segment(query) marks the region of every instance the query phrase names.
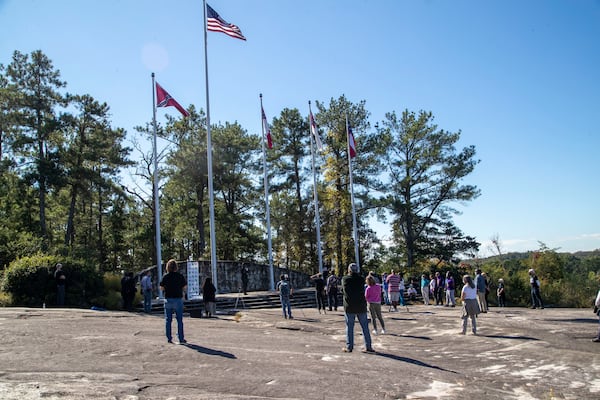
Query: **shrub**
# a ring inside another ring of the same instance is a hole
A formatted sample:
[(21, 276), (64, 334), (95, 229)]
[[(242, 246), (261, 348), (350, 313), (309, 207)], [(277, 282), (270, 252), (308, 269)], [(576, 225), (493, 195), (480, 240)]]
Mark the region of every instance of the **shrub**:
[(86, 266), (81, 260), (65, 259), (43, 254), (33, 256), (20, 258), (12, 262), (5, 272), (1, 288), (5, 292), (9, 293), (12, 297), (12, 304), (16, 305), (40, 307), (44, 303), (51, 305), (56, 304), (56, 287), (54, 279), (55, 264), (60, 261), (67, 277), (66, 286), (66, 305), (85, 307), (89, 306), (90, 299), (102, 294), (104, 290), (101, 276), (93, 267)]
[[(104, 292), (102, 296), (97, 297), (92, 300), (92, 305), (93, 305), (111, 310), (119, 310), (123, 308), (123, 300), (121, 294), (121, 275), (113, 273), (105, 273), (103, 277), (103, 282)], [(142, 297), (137, 290), (134, 300), (134, 306), (142, 301)]]

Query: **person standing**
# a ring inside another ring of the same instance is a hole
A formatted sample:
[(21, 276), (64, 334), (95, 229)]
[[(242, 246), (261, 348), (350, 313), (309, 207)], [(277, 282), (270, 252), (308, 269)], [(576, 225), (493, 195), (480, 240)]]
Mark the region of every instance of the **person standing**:
[(216, 289), (212, 282), (212, 277), (207, 277), (204, 282), (202, 290), (206, 316), (210, 318), (216, 314)]
[(371, 345), (371, 338), (368, 325), (367, 308), (367, 303), (364, 293), (364, 281), (358, 273), (358, 267), (354, 262), (348, 265), (348, 274), (342, 278), (342, 287), (346, 329), (346, 345), (343, 349), (344, 352), (352, 352), (354, 345), (354, 326), (355, 320), (357, 317), (362, 330), (365, 349), (362, 352), (375, 353)]
[(432, 302), (432, 303), (435, 302), (436, 298), (437, 286), (437, 281), (434, 274), (430, 274), (430, 278), (429, 276), (430, 281), (429, 286), (430, 290), (429, 290)]
[(435, 294), (436, 306), (439, 305), (443, 305), (443, 300), (445, 296), (445, 280), (443, 276), (441, 275), (439, 271), (435, 273), (435, 282), (436, 280), (435, 286), (436, 284)]
[(386, 280), (388, 285), (388, 298), (395, 311), (399, 311), (397, 309), (400, 294), (399, 290), (400, 282), (400, 277), (396, 274), (394, 270), (391, 270), (391, 273), (387, 276)]
[(469, 275), (463, 275), (463, 282), (464, 285), (461, 292), (461, 300), (463, 305), (461, 319), (462, 317), (462, 329), (461, 334), (465, 336), (467, 327), (467, 321), (469, 317), (471, 320), (472, 331), (474, 335), (477, 335), (477, 331), (476, 318), (480, 311), (478, 300), (478, 292), (474, 283)]
[(373, 334), (377, 335), (377, 320), (379, 320), (381, 327), (381, 334), (385, 334), (385, 324), (382, 316), (381, 309), (381, 302), (382, 298), (381, 295), (382, 291), (380, 285), (376, 281), (373, 275), (369, 274), (365, 281), (367, 285), (365, 289), (365, 296), (371, 316), (371, 320), (373, 324)]
[(283, 312), (283, 317), (286, 318), (293, 319), (291, 309), (290, 298), (293, 294), (293, 289), (289, 281), (287, 275), (282, 274), (280, 277), (280, 281), (276, 284), (276, 289), (279, 293)]
[(533, 269), (529, 269), (528, 274), (529, 272), (531, 290), (532, 306), (531, 308), (534, 309), (538, 307), (543, 310), (544, 308), (540, 292), (540, 282), (538, 278)]
[(445, 282), (446, 292), (446, 306), (455, 307), (455, 286), (454, 281), (452, 275), (450, 271), (447, 271), (446, 276)]
[(424, 305), (429, 305), (429, 295), (430, 293), (429, 288), (430, 280), (428, 279), (426, 274), (422, 274), (421, 279), (421, 292), (423, 299)]
[(383, 291), (384, 301), (386, 305), (390, 305), (390, 302), (388, 292), (388, 282), (387, 280), (388, 274), (384, 272), (382, 275), (381, 281), (383, 286)]
[(249, 279), (249, 271), (247, 267), (243, 266), (242, 265), (241, 274), (242, 290), (244, 295), (247, 295), (247, 291)]
[(172, 338), (172, 321), (173, 313), (175, 311), (177, 323), (179, 344), (187, 343), (184, 336), (183, 315), (183, 300), (185, 291), (187, 288), (187, 283), (184, 277), (178, 271), (177, 263), (175, 259), (170, 259), (166, 265), (167, 274), (164, 275), (160, 283), (160, 288), (164, 293), (165, 301), (164, 305), (165, 317), (165, 330), (168, 343), (173, 343)]
[(311, 276), (310, 279), (315, 286), (315, 292), (317, 305), (319, 314), (321, 313), (321, 308), (325, 314), (325, 282), (323, 278), (322, 273), (318, 273)]
[(477, 291), (477, 298), (479, 303), (480, 311), (487, 314), (486, 290), (487, 288), (485, 279), (482, 273), (481, 269), (477, 268), (476, 271), (476, 275), (474, 284)]
[(403, 274), (404, 273), (400, 272), (398, 273), (399, 281), (398, 289), (399, 291), (398, 298), (400, 306), (405, 307), (404, 294), (404, 293), (406, 289), (405, 282), (403, 278)]
[[(599, 324), (600, 322), (600, 289), (597, 294), (597, 296), (595, 300), (595, 309), (594, 309), (599, 318)], [(592, 342), (599, 343), (600, 343), (600, 327), (599, 325), (598, 333), (596, 337), (597, 338), (592, 339)]]
[(505, 290), (504, 281), (501, 277), (498, 281), (497, 294), (498, 307), (505, 307), (505, 301), (506, 297)]
[(327, 294), (329, 311), (332, 311), (332, 306), (335, 311), (337, 311), (338, 304), (338, 279), (334, 272), (328, 276), (326, 286), (326, 292)]
[(66, 282), (66, 275), (62, 268), (62, 264), (58, 262), (55, 266), (56, 269), (54, 274), (54, 278), (56, 283), (57, 289), (57, 306), (64, 306), (65, 302)]
[(149, 269), (144, 275), (141, 280), (140, 284), (143, 297), (144, 305), (144, 313), (151, 313), (152, 301), (152, 273)]
[(123, 308), (128, 311), (132, 311), (133, 307), (133, 303), (135, 296), (136, 288), (136, 284), (135, 280), (133, 276), (133, 272), (126, 272), (121, 281), (121, 291), (123, 302)]

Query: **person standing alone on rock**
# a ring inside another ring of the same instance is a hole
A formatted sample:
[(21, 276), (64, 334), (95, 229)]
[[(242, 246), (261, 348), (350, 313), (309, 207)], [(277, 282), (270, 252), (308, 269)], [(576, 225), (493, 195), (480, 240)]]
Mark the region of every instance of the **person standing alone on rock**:
[(287, 319), (293, 319), (291, 308), (290, 298), (293, 294), (293, 289), (286, 275), (282, 274), (280, 277), (280, 281), (277, 284), (276, 288), (279, 293), (280, 297), (281, 305), (282, 305), (283, 317)]
[(348, 267), (348, 274), (342, 278), (342, 288), (346, 327), (346, 345), (343, 349), (344, 352), (352, 352), (354, 345), (354, 327), (355, 319), (358, 318), (362, 330), (364, 343), (365, 347), (363, 352), (371, 353), (375, 352), (371, 345), (371, 338), (368, 325), (367, 308), (367, 303), (364, 293), (364, 281), (358, 273), (358, 267), (355, 263), (351, 263)]
[(469, 275), (463, 275), (463, 282), (464, 285), (461, 292), (462, 310), (462, 329), (461, 334), (466, 335), (467, 322), (468, 318), (471, 318), (472, 331), (475, 336), (477, 333), (476, 318), (480, 311), (478, 300), (478, 293), (475, 285)]
[(164, 275), (160, 283), (160, 288), (164, 293), (165, 301), (164, 305), (165, 315), (165, 327), (168, 343), (172, 343), (172, 328), (171, 326), (173, 313), (175, 311), (177, 323), (179, 344), (187, 343), (184, 336), (183, 315), (183, 301), (184, 293), (187, 287), (187, 283), (184, 277), (178, 272), (178, 268), (176, 260), (172, 259), (166, 263), (167, 274)]
[(62, 269), (62, 264), (57, 262), (56, 269), (54, 275), (57, 287), (57, 306), (64, 306), (65, 302), (65, 295), (66, 277), (65, 273)]
[(528, 273), (530, 278), (531, 293), (532, 303), (532, 309), (539, 307), (540, 309), (544, 309), (540, 292), (540, 282), (533, 269), (529, 269)]
[(321, 313), (321, 308), (324, 314), (326, 309), (325, 306), (325, 281), (323, 277), (322, 273), (318, 273), (309, 277), (315, 286), (315, 292), (317, 305), (319, 314)]

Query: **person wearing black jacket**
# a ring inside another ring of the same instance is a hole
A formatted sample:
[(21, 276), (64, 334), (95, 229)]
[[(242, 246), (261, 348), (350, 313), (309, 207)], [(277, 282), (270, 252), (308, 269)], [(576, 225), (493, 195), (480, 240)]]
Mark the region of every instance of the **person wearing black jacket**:
[(368, 325), (367, 308), (367, 304), (364, 293), (364, 279), (358, 274), (358, 267), (355, 263), (351, 263), (348, 267), (348, 274), (342, 278), (342, 282), (343, 302), (345, 315), (346, 329), (346, 345), (343, 349), (344, 352), (352, 352), (354, 345), (354, 327), (355, 319), (358, 318), (362, 331), (365, 348), (362, 352), (371, 353), (375, 352), (372, 347), (371, 338)]
[(168, 343), (172, 343), (172, 332), (171, 327), (173, 312), (175, 312), (177, 322), (179, 343), (183, 344), (187, 342), (184, 338), (183, 315), (183, 299), (185, 291), (187, 287), (187, 283), (184, 277), (178, 272), (178, 268), (176, 260), (172, 259), (167, 262), (166, 268), (168, 273), (161, 278), (160, 287), (164, 293), (165, 303), (164, 302), (166, 335)]

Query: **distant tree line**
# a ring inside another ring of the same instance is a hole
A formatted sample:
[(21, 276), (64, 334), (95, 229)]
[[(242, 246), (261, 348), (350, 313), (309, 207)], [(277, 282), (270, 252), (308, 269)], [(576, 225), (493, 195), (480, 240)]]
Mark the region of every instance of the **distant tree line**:
[[(51, 60), (39, 50), (27, 55), (15, 50), (10, 63), (0, 67), (0, 271), (6, 269), (15, 259), (40, 254), (77, 260), (100, 273), (139, 269), (156, 264), (154, 239), (153, 154), (142, 143), (151, 143), (152, 124), (142, 121), (128, 136), (123, 128), (112, 126), (109, 106), (87, 94), (71, 94)], [(464, 182), (477, 164), (474, 147), (457, 148), (461, 133), (438, 128), (430, 111), (390, 113), (372, 129), (364, 100), (353, 104), (343, 95), (325, 102), (316, 101), (315, 116), (325, 148), (316, 156), (324, 265), (339, 273), (354, 259), (346, 129), (346, 118), (353, 129), (358, 153), (352, 160), (355, 198), (360, 244), (360, 263), (370, 269), (394, 264), (411, 269), (432, 258), (456, 265), (463, 254), (476, 254), (480, 245), (453, 223), (454, 206), (477, 198), (479, 189)], [(205, 112), (190, 104), (188, 118), (165, 116), (166, 122), (159, 127), (158, 134), (169, 145), (158, 155), (163, 259), (207, 258), (210, 254)], [(267, 262), (267, 250), (260, 132), (250, 133), (236, 122), (212, 124), (215, 215), (218, 259)], [(312, 273), (318, 269), (308, 119), (297, 109), (284, 108), (271, 122), (274, 146), (267, 153), (274, 260), (278, 266)], [(390, 224), (393, 234), (385, 246), (368, 223), (373, 215)]]

